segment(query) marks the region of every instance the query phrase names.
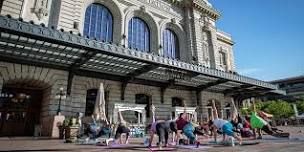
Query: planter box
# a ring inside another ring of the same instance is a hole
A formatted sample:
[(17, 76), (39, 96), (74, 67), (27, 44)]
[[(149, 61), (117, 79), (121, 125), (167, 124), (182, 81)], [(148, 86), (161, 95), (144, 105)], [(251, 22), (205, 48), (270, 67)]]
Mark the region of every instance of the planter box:
[(79, 131), (79, 127), (69, 126), (70, 127), (65, 127), (65, 137), (66, 143), (71, 143), (76, 141), (77, 140), (77, 136)]

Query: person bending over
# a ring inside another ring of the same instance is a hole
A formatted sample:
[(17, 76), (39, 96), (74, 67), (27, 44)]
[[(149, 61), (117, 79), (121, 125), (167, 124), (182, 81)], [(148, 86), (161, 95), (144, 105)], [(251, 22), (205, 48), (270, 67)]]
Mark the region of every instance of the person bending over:
[[(130, 133), (130, 129), (127, 127), (127, 123), (126, 122), (123, 118), (121, 112), (119, 111), (120, 122), (117, 128), (115, 136), (115, 143), (118, 143), (122, 144), (121, 137), (121, 136), (124, 132), (126, 135), (125, 145), (126, 144), (128, 144), (129, 137)], [(119, 139), (119, 142), (118, 141)]]
[(166, 120), (168, 121), (162, 120), (156, 120), (155, 117), (155, 108), (152, 104), (152, 123), (149, 131), (150, 133), (150, 138), (149, 147), (151, 147), (153, 141), (154, 135), (155, 134), (157, 134), (159, 138), (159, 140), (158, 145), (160, 149), (161, 149), (163, 145), (166, 147), (168, 146), (168, 141), (169, 133), (172, 131), (176, 133), (177, 132), (177, 128), (175, 123), (174, 121)]
[[(191, 121), (188, 121), (187, 119), (186, 110), (186, 106), (184, 109), (184, 113), (180, 115), (179, 119), (176, 122), (177, 128), (178, 130), (182, 130), (182, 133), (190, 140), (190, 144), (195, 144), (198, 148), (200, 144), (200, 142), (196, 140), (196, 138), (194, 134), (195, 128), (193, 124), (192, 125)], [(179, 132), (178, 135), (177, 137), (179, 137)], [(177, 142), (179, 142), (178, 139)]]
[(223, 142), (226, 138), (226, 134), (228, 136), (231, 136), (235, 138), (239, 141), (240, 145), (242, 142), (242, 138), (239, 136), (234, 132), (233, 133), (233, 128), (232, 123), (226, 120), (221, 119), (218, 117), (218, 113), (215, 104), (215, 103), (212, 99), (212, 103), (213, 117), (215, 118), (211, 118), (214, 120), (212, 121), (210, 121), (210, 128), (213, 129), (214, 137), (216, 143), (217, 141), (217, 130), (221, 130), (223, 134)]

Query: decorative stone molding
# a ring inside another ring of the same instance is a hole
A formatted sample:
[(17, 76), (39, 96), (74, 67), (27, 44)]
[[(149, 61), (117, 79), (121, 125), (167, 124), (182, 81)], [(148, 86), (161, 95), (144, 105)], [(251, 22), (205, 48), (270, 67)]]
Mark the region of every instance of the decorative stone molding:
[(153, 96), (153, 91), (150, 86), (142, 85), (135, 85), (137, 86), (133, 86), (131, 87), (135, 87), (134, 94), (134, 95), (139, 94), (144, 94), (149, 96)]
[(36, 15), (38, 19), (38, 20), (42, 20), (45, 16), (48, 16), (48, 12), (49, 12), (48, 8), (48, 4), (50, 0), (36, 0), (35, 3), (34, 8), (32, 10)]
[(205, 14), (206, 14), (212, 18), (216, 20), (219, 19), (220, 15), (220, 13), (213, 8), (207, 5), (204, 1), (200, 0), (193, 0), (193, 4), (195, 8), (199, 10), (201, 12)]

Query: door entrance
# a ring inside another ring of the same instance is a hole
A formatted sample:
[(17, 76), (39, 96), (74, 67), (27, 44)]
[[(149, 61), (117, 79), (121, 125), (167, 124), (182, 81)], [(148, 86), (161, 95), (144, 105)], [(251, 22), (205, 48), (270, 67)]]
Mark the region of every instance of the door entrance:
[(13, 88), (15, 87), (4, 86), (0, 95), (0, 136), (34, 136), (35, 125), (39, 125), (40, 112), (41, 108), (42, 94), (43, 93), (41, 89), (29, 88)]

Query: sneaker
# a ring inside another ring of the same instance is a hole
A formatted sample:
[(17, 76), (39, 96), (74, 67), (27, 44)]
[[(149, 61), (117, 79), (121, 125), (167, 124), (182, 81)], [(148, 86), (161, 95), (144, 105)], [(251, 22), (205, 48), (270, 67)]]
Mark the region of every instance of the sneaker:
[(172, 142), (172, 143), (170, 144), (174, 146), (178, 144), (176, 142)]
[(161, 149), (162, 151), (162, 144), (160, 142), (158, 146), (160, 151)]
[(196, 148), (199, 148), (200, 144), (200, 142), (196, 142)]

